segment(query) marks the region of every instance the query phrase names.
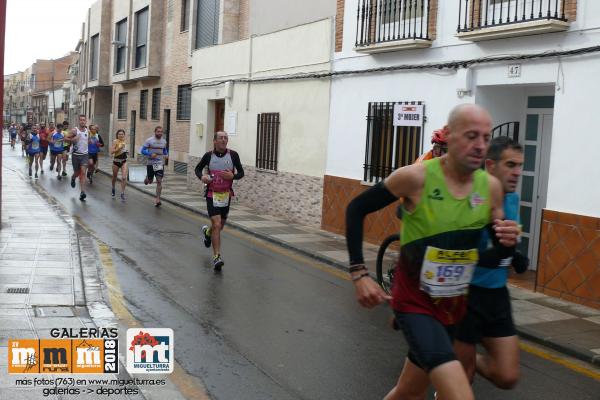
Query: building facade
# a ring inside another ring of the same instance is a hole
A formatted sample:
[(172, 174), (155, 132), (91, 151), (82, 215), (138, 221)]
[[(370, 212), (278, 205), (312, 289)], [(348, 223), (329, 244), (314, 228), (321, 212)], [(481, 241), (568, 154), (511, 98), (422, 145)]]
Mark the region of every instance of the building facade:
[(135, 157), (144, 141), (152, 135), (156, 126), (162, 126), (170, 154), (168, 168), (184, 173), (187, 171), (191, 104), (191, 75), (189, 59), (190, 45), (190, 18), (192, 14), (192, 1), (183, 1), (137, 0), (132, 2), (113, 2), (111, 26), (113, 45), (110, 57), (110, 75), (113, 86), (112, 113), (112, 134), (118, 129), (125, 129), (130, 147), (130, 155)]
[[(520, 249), (531, 258), (531, 268), (537, 270), (537, 289), (546, 293), (600, 308), (600, 208), (600, 190), (589, 183), (600, 178), (600, 170), (595, 166), (593, 152), (598, 139), (594, 134), (600, 116), (589, 111), (600, 84), (594, 73), (600, 69), (600, 56), (591, 45), (600, 39), (600, 4), (590, 0), (543, 1), (533, 0), (502, 2), (463, 0), (385, 1), (339, 0), (334, 71), (364, 71), (347, 78), (333, 80), (328, 160), (324, 191), (322, 227), (335, 232), (344, 232), (343, 214), (350, 199), (401, 166), (412, 163), (414, 156), (429, 148), (431, 131), (444, 125), (450, 108), (461, 103), (477, 103), (487, 108), (492, 114), (496, 135), (511, 135), (524, 145), (525, 162), (520, 191), (521, 199), (520, 216), (524, 234)], [(374, 242), (399, 229), (393, 205), (366, 220), (367, 237)], [(419, 127), (394, 126), (394, 104), (424, 107)], [(387, 67), (385, 72), (372, 71)]]
[[(278, 75), (324, 73), (330, 72), (335, 8), (335, 1), (316, 1), (304, 2), (264, 0), (260, 1), (223, 1), (219, 9), (206, 7), (207, 2), (201, 1), (195, 11), (192, 47), (192, 109), (190, 135), (190, 167), (188, 171), (188, 184), (200, 191), (204, 189), (192, 170), (204, 153), (213, 149), (213, 134), (221, 129), (229, 133), (229, 147), (239, 153), (246, 175), (241, 181), (236, 182), (236, 199), (244, 204), (262, 212), (284, 216), (294, 221), (318, 226), (320, 221), (323, 180), (326, 162), (329, 121), (330, 81), (326, 79), (299, 81), (278, 80)], [(197, 22), (207, 18), (218, 21), (209, 31)]]
[(112, 99), (111, 71), (109, 62), (112, 48), (111, 24), (112, 18), (113, 0), (98, 0), (89, 8), (85, 21), (82, 25), (82, 34), (77, 46), (79, 54), (77, 61), (71, 64), (69, 69), (72, 73), (74, 68), (77, 72), (77, 89), (75, 102), (78, 106), (78, 112), (69, 115), (70, 122), (76, 122), (79, 113), (87, 116), (89, 123), (93, 123), (99, 127), (99, 131), (105, 138), (109, 137), (110, 126), (111, 122)]

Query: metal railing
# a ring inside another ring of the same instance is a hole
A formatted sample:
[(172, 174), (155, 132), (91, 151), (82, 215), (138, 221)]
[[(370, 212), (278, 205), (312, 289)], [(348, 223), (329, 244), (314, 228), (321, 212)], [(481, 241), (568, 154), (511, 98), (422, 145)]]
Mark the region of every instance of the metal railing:
[(565, 10), (565, 0), (459, 0), (459, 19), (457, 32), (467, 32), (483, 28), (541, 20), (552, 20), (567, 21)]
[(366, 46), (378, 43), (410, 39), (419, 39), (430, 40), (429, 33), (430, 0), (359, 0), (357, 14), (357, 30), (355, 47)]
[(517, 120), (512, 122), (507, 122), (497, 126), (493, 128), (492, 133), (493, 138), (501, 136), (507, 136), (511, 138), (518, 143), (519, 139), (520, 124)]
[[(393, 126), (394, 106), (397, 102), (373, 102), (368, 104), (366, 145), (364, 169), (364, 181), (372, 183), (381, 181), (396, 169), (414, 162), (418, 157), (422, 149), (422, 127)], [(423, 104), (420, 102), (400, 102), (400, 104)]]

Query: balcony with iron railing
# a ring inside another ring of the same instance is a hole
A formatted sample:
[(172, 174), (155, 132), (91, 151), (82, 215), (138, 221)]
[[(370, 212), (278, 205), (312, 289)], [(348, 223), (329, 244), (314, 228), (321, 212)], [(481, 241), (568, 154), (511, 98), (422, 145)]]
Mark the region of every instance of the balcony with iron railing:
[(566, 9), (576, 9), (576, 0), (458, 0), (459, 14), (457, 37), (462, 40), (475, 41), (487, 40), (518, 36), (546, 33), (565, 31), (569, 28), (569, 16)]
[(435, 31), (435, 16), (436, 12), (431, 5), (438, 3), (434, 0), (359, 0), (357, 14), (355, 52), (374, 53), (394, 51), (399, 50), (431, 47), (432, 37)]

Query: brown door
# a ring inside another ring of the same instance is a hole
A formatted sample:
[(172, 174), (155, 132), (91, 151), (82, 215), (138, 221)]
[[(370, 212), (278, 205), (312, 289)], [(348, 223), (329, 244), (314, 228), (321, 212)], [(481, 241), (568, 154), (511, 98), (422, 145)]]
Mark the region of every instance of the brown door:
[(225, 100), (217, 100), (215, 103), (215, 133), (224, 130), (224, 122), (225, 104)]

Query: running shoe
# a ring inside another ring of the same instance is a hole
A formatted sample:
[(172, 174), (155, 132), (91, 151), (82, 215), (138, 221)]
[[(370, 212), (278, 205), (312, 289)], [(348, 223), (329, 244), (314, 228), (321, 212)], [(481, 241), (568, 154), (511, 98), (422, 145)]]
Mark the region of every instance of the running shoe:
[(74, 174), (71, 178), (71, 180), (70, 184), (72, 188), (75, 188), (76, 186), (76, 182)]
[(64, 171), (62, 173), (63, 178), (64, 176), (65, 178), (68, 174)]
[(61, 180), (62, 178), (60, 174), (58, 174), (57, 177), (58, 180)]
[(80, 195), (79, 199), (82, 201), (86, 201), (85, 200), (87, 196), (86, 196), (85, 192), (81, 192)]
[(221, 270), (224, 265), (224, 263), (220, 255), (220, 254), (213, 258), (213, 262), (214, 270), (217, 271), (221, 271)]
[(43, 175), (44, 174), (44, 170), (42, 168), (41, 170), (41, 174)]
[(112, 197), (115, 197), (115, 188), (114, 187), (111, 189), (111, 193)]
[(120, 195), (121, 201), (125, 201), (126, 200), (125, 193), (121, 193)]
[(209, 228), (207, 225), (203, 225), (205, 226), (202, 226), (202, 231), (204, 238), (204, 244), (206, 248), (209, 248), (211, 245), (211, 233)]

